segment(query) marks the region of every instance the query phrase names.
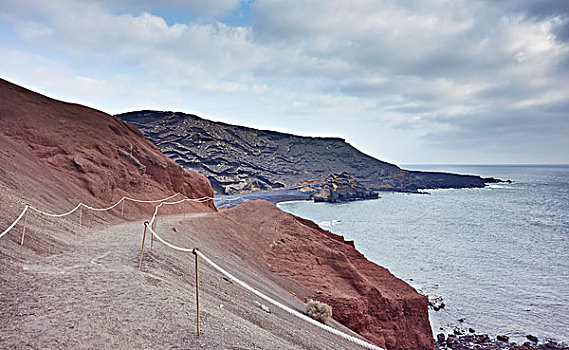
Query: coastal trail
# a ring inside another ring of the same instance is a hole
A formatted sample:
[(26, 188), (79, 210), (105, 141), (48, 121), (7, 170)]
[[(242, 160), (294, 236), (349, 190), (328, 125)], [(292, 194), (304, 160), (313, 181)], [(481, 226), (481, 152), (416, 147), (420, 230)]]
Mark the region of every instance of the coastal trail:
[[(10, 268), (2, 272), (0, 296), (0, 347), (15, 349), (60, 348), (88, 349), (93, 348), (124, 349), (141, 348), (224, 349), (231, 343), (231, 349), (358, 349), (356, 345), (296, 318), (281, 310), (271, 307), (269, 313), (259, 306), (265, 303), (203, 264), (200, 270), (202, 335), (196, 336), (196, 316), (193, 255), (172, 250), (155, 240), (152, 251), (147, 237), (142, 272), (137, 271), (143, 227), (142, 221), (115, 224), (77, 227), (60, 252), (40, 257), (29, 247), (14, 246), (22, 251), (22, 258), (12, 262)], [(191, 225), (193, 220), (206, 220), (217, 212), (159, 217), (156, 229), (168, 239), (189, 248), (196, 246), (237, 276), (269, 296), (299, 311), (303, 310), (303, 303), (273, 281), (274, 277), (265, 275), (258, 262), (249, 260), (246, 254), (237, 255), (222, 248), (226, 244), (230, 248), (231, 242), (222, 244), (208, 241), (206, 232), (195, 232)], [(356, 334), (333, 321), (334, 326), (352, 335)], [(2, 239), (0, 245), (14, 243)], [(57, 238), (57, 231), (48, 232)]]

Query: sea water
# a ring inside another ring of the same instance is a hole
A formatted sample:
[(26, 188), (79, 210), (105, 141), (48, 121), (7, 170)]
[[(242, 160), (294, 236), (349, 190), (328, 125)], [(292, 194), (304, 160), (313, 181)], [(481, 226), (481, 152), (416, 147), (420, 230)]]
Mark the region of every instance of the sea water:
[(334, 204), (330, 203), (292, 202), (278, 203), (281, 209), (312, 220), (324, 228), (355, 241), (355, 245), (368, 259), (387, 268), (394, 274), (425, 294), (442, 296), (446, 306), (439, 311), (429, 311), (433, 333), (450, 333), (455, 327), (472, 328), (478, 333), (509, 335), (513, 341), (525, 341), (525, 334), (532, 334), (543, 340), (548, 339), (569, 342), (569, 166), (407, 166), (407, 169), (471, 174), (513, 180), (511, 184), (496, 184), (480, 189), (430, 190), (428, 194), (381, 193), (381, 199)]

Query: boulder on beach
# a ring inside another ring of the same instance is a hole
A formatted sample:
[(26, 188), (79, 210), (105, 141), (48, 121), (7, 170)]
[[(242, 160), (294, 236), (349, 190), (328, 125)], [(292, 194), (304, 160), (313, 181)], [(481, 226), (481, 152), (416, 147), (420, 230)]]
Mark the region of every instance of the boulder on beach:
[(509, 341), (509, 337), (505, 335), (497, 335), (496, 338), (498, 341), (507, 342)]
[(438, 311), (446, 306), (445, 305), (443, 298), (441, 296), (437, 296), (435, 295), (433, 296), (428, 296), (429, 307), (431, 307), (434, 311)]

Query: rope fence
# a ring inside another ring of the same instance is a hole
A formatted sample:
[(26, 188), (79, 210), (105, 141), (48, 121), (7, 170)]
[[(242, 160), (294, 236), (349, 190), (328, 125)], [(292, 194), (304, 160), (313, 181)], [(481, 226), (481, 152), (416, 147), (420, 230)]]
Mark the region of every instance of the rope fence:
[(231, 205), (232, 206), (243, 203), (248, 201), (248, 199), (246, 199), (241, 196), (237, 196), (237, 197), (230, 198), (224, 197), (220, 197), (216, 198), (217, 202), (219, 202), (215, 205), (220, 209), (224, 209), (228, 207), (227, 206)]
[(103, 212), (111, 210), (115, 208), (120, 204), (123, 204), (121, 211), (121, 217), (124, 213), (124, 202), (129, 201), (137, 203), (160, 203), (155, 210), (153, 218), (154, 223), (158, 208), (164, 203), (171, 204), (177, 204), (186, 201), (200, 202), (201, 203), (209, 200), (213, 200), (213, 197), (206, 196), (196, 199), (192, 199), (186, 198), (176, 202), (166, 202), (166, 201), (183, 194), (177, 193), (162, 199), (152, 200), (142, 200), (124, 196), (114, 204), (108, 207), (102, 208), (96, 208), (81, 202), (79, 204), (69, 211), (61, 214), (47, 212), (26, 204), (23, 210), (14, 222), (0, 234), (0, 239), (14, 228), (23, 217), (24, 219), (24, 225), (21, 236), (20, 245), (23, 245), (26, 228), (27, 216), (30, 210), (45, 216), (59, 218), (70, 215), (79, 210), (79, 224), (81, 227), (82, 221), (82, 208), (97, 212)]
[(0, 238), (2, 237), (15, 227), (16, 225), (22, 218), (27, 212), (30, 207), (29, 206), (27, 204), (21, 213), (15, 221), (4, 231), (0, 234)]
[(163, 206), (164, 205), (175, 205), (180, 204), (186, 202), (194, 202), (201, 203), (206, 202), (213, 199), (213, 197), (204, 196), (206, 197), (204, 197), (199, 198), (195, 199), (191, 198), (186, 198), (173, 202), (169, 202), (163, 201), (155, 207), (155, 210), (153, 214), (152, 218), (149, 223), (151, 224), (151, 225), (155, 223), (159, 208)]
[[(386, 350), (382, 348), (360, 339), (352, 336), (315, 320), (279, 302), (271, 298), (250, 286), (227, 271), (218, 265), (206, 256), (198, 249), (192, 249), (180, 247), (168, 242), (156, 233), (149, 222), (144, 222), (145, 232), (147, 230), (161, 242), (172, 249), (183, 252), (191, 252), (195, 255), (200, 257), (207, 263), (216, 270), (245, 289), (275, 306), (309, 323), (352, 342), (368, 349), (377, 350)], [(198, 335), (199, 333), (199, 324), (198, 326)]]
[[(23, 245), (27, 219), (27, 213), (31, 210), (45, 216), (52, 217), (64, 217), (70, 215), (79, 210), (80, 212), (79, 224), (81, 224), (82, 207), (92, 211), (101, 212), (112, 210), (125, 201), (130, 201), (140, 203), (157, 203), (151, 220), (144, 222), (144, 231), (140, 256), (139, 267), (140, 271), (143, 257), (144, 245), (147, 230), (151, 233), (151, 244), (155, 237), (166, 246), (175, 250), (194, 254), (196, 261), (196, 288), (198, 281), (197, 260), (199, 256), (214, 269), (253, 294), (290, 314), (324, 330), (368, 349), (377, 350), (386, 350), (382, 348), (360, 339), (352, 336), (315, 320), (271, 298), (247, 284), (219, 266), (205, 255), (197, 248), (192, 249), (180, 247), (169, 242), (158, 235), (155, 230), (155, 224), (159, 209), (165, 205), (177, 205), (186, 202), (204, 203), (215, 198), (207, 196), (195, 199), (189, 198), (185, 198), (177, 201), (167, 202), (169, 200), (181, 194), (176, 193), (163, 199), (153, 200), (143, 200), (127, 197), (123, 197), (113, 205), (103, 208), (96, 208), (85, 204), (81, 202), (75, 207), (67, 212), (60, 214), (46, 212), (27, 204), (13, 223), (0, 234), (0, 239), (9, 232), (24, 218), (24, 225), (20, 244)], [(198, 312), (198, 335), (199, 333), (199, 310)], [(242, 199), (240, 197), (226, 200), (233, 200)], [(121, 216), (124, 209), (124, 205), (121, 209)]]

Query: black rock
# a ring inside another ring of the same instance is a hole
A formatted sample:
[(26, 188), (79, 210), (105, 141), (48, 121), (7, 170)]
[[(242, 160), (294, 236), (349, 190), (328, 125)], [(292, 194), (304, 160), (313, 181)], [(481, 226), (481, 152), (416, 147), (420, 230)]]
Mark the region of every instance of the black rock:
[(319, 190), (319, 191), (311, 196), (315, 202), (337, 202), (364, 199), (378, 199), (378, 194), (354, 179), (350, 174), (344, 172), (337, 174), (332, 174), (325, 182)]
[(497, 335), (496, 339), (499, 341), (507, 342), (509, 341), (509, 337), (505, 335)]
[(446, 350), (450, 349), (457, 350), (512, 350), (569, 350), (569, 346), (566, 344), (559, 344), (552, 341), (538, 345), (535, 343), (531, 344), (527, 342), (520, 346), (513, 342), (510, 343), (508, 337), (504, 335), (499, 335), (495, 338), (498, 340), (493, 340), (486, 334), (471, 334), (458, 336), (453, 334), (448, 335), (446, 342), (440, 340), (444, 338), (444, 334), (439, 334), (435, 343), (435, 350)]
[(564, 343), (560, 344), (551, 340), (548, 340), (548, 342), (544, 344), (540, 344), (538, 347), (538, 349), (543, 350), (569, 350), (569, 345), (565, 344)]
[(526, 335), (526, 338), (531, 341), (535, 343), (539, 342), (538, 341), (538, 338), (535, 336), (531, 334), (527, 334), (529, 335)]
[(448, 335), (446, 343), (448, 347), (453, 348), (455, 348), (458, 344), (459, 346), (459, 341), (456, 335)]
[(465, 336), (461, 336), (460, 339), (463, 342), (468, 342), (468, 343), (476, 341), (475, 340), (475, 336), (473, 335), (463, 335)]
[(428, 304), (434, 311), (438, 311), (446, 306), (445, 305), (443, 298), (440, 296), (433, 295), (428, 297)]
[(358, 180), (374, 190), (415, 192), (419, 189), (484, 187), (488, 183), (501, 181), (492, 178), (484, 179), (478, 176), (462, 175), (443, 173), (408, 171), (364, 154), (340, 138), (304, 137), (272, 131), (261, 130), (205, 120), (197, 116), (178, 112), (166, 112), (145, 110), (116, 115), (120, 118), (136, 127), (166, 155), (185, 168), (196, 170), (207, 177), (216, 193), (225, 194), (245, 193), (254, 191), (290, 188), (307, 181), (321, 181), (331, 173), (348, 172)]
[(474, 336), (475, 338), (474, 342), (480, 344), (487, 343), (491, 341), (490, 337), (486, 334), (479, 334), (481, 335), (476, 335)]
[(438, 334), (437, 335), (437, 341), (440, 343), (444, 343), (446, 339), (445, 340), (445, 335), (444, 333), (440, 333)]
[(473, 328), (469, 328), (469, 332), (471, 333), (475, 333), (475, 330)]

